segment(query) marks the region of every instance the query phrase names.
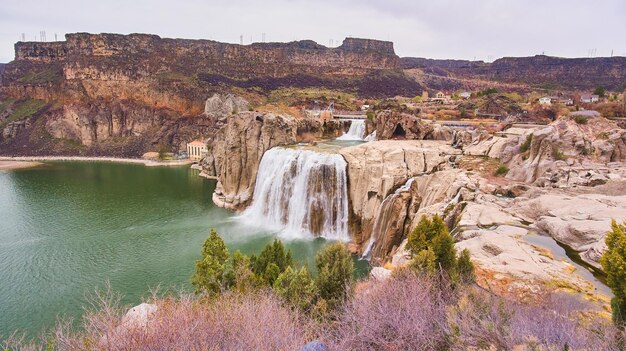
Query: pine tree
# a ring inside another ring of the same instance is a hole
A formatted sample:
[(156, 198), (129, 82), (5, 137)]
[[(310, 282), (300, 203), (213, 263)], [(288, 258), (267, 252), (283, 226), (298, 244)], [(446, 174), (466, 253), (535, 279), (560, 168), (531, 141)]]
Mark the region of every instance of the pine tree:
[(626, 222), (618, 225), (614, 219), (612, 222), (612, 229), (606, 236), (606, 241), (607, 249), (601, 257), (600, 262), (607, 275), (607, 284), (613, 291), (614, 297), (611, 303), (613, 314), (613, 321), (618, 325), (622, 325), (626, 324), (626, 235)]
[(475, 282), (474, 265), (470, 257), (470, 253), (467, 249), (463, 249), (457, 260), (457, 269), (462, 283), (469, 284)]
[(433, 274), (438, 268), (436, 262), (436, 256), (431, 248), (427, 248), (419, 252), (412, 260), (409, 265), (410, 268), (420, 273)]
[(214, 229), (211, 229), (209, 237), (203, 244), (202, 259), (196, 261), (196, 272), (192, 277), (192, 283), (195, 288), (195, 294), (205, 293), (211, 295), (219, 294), (224, 286), (225, 278), (226, 263), (229, 258), (228, 250), (224, 242)]
[(354, 268), (352, 257), (342, 243), (331, 243), (321, 250), (316, 256), (316, 263), (318, 274), (316, 281), (316, 285), (319, 291), (319, 297), (325, 301), (331, 309), (338, 307), (350, 294), (352, 287), (352, 279)]
[(445, 229), (432, 239), (429, 247), (431, 247), (436, 257), (436, 264), (442, 269), (447, 271), (452, 272), (456, 270), (456, 251), (454, 245), (454, 241), (446, 229)]
[(276, 278), (289, 267), (293, 267), (293, 261), (291, 251), (286, 249), (282, 242), (276, 238), (272, 244), (265, 246), (260, 255), (257, 257), (253, 255), (251, 258), (252, 271), (269, 286), (272, 286)]
[(281, 297), (291, 305), (303, 311), (309, 311), (315, 302), (317, 291), (315, 284), (307, 268), (304, 266), (299, 270), (295, 270), (289, 267), (282, 273), (278, 277), (274, 283), (273, 288), (277, 295)]

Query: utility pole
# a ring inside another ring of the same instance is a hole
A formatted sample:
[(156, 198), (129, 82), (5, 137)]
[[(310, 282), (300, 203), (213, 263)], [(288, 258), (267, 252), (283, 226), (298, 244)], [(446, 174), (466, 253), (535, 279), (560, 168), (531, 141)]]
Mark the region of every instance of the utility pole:
[(58, 41), (57, 38), (57, 33), (54, 34), (55, 40), (55, 42)]
[(24, 42), (26, 41), (26, 38), (25, 33), (21, 33), (21, 41)]

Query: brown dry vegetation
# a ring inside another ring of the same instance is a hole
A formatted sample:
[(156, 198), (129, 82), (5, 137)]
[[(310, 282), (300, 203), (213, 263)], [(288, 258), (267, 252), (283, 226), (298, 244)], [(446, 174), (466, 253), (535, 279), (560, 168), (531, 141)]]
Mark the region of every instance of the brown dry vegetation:
[(183, 294), (177, 297), (153, 298), (150, 302), (157, 305), (158, 309), (147, 324), (136, 327), (122, 326), (123, 310), (117, 307), (116, 300), (100, 296), (97, 300), (99, 307), (85, 316), (82, 331), (72, 332), (67, 323), (61, 323), (50, 333), (43, 336), (39, 344), (26, 346), (17, 336), (5, 341), (5, 348), (12, 350), (298, 350), (311, 341), (323, 343), (327, 350), (459, 350), (476, 349), (599, 350), (619, 350), (621, 333), (605, 320), (592, 319), (576, 310), (579, 302), (560, 296), (556, 299), (548, 297), (539, 302), (523, 305), (496, 296), (478, 287), (451, 285), (444, 279), (420, 277), (404, 271), (384, 283), (369, 281), (363, 284), (356, 295), (330, 317), (311, 316), (303, 314), (289, 307), (269, 291), (264, 290), (246, 293), (227, 293), (216, 299), (207, 301)]

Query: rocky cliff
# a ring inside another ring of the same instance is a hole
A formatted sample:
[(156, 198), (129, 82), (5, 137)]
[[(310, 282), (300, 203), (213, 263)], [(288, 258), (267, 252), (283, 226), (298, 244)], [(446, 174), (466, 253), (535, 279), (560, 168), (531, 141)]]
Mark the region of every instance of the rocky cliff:
[[(77, 33), (66, 35), (66, 41), (49, 43), (35, 42), (19, 42), (15, 44), (15, 60), (3, 67), (0, 101), (43, 101), (51, 108), (39, 114), (18, 115), (29, 124), (13, 137), (1, 140), (0, 154), (42, 154), (54, 150), (71, 154), (117, 154), (122, 151), (125, 156), (138, 156), (143, 152), (165, 146), (172, 151), (183, 150), (186, 142), (194, 138), (207, 138), (218, 129), (210, 125), (214, 120), (205, 113), (207, 99), (215, 93), (248, 93), (257, 97), (283, 87), (307, 88), (318, 87), (351, 91), (363, 96), (391, 96), (404, 93), (414, 94), (420, 89), (418, 84), (402, 74), (392, 43), (366, 39), (348, 38), (338, 48), (328, 48), (310, 41), (240, 45), (204, 40), (166, 39), (153, 35), (137, 34), (126, 35)], [(198, 125), (198, 132), (179, 133), (180, 125)], [(13, 118), (5, 122), (0, 121), (0, 127), (6, 128)], [(120, 145), (132, 146), (123, 151)], [(67, 141), (76, 147), (68, 148)]]
[(201, 164), (204, 175), (218, 179), (217, 187), (213, 196), (214, 203), (222, 207), (234, 210), (240, 210), (246, 207), (252, 199), (255, 184), (259, 165), (265, 151), (277, 146), (294, 144), (304, 139), (319, 139), (323, 137), (335, 137), (341, 135), (345, 123), (340, 121), (321, 122), (313, 119), (299, 119), (289, 116), (274, 115), (270, 113), (248, 112), (243, 112), (220, 119), (217, 124), (221, 126), (209, 143), (209, 155), (202, 160)]
[(567, 90), (592, 90), (599, 86), (614, 90), (621, 91), (626, 83), (626, 57), (578, 58), (563, 58), (538, 55), (531, 57), (507, 57), (496, 60), (492, 63), (486, 63), (482, 61), (450, 60), (435, 60), (420, 58), (403, 58), (399, 61), (404, 69), (419, 69), (428, 75), (441, 78), (441, 82), (433, 82), (441, 84), (443, 89), (447, 89), (446, 85), (450, 87), (463, 86), (463, 82), (457, 79), (482, 80), (513, 84), (522, 84), (542, 88), (559, 88)]

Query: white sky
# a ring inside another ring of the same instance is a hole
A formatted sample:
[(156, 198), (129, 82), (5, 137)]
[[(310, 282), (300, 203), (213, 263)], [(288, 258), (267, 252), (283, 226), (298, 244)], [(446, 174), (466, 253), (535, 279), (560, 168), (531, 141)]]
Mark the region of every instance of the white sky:
[(195, 0), (110, 0), (100, 1), (78, 0), (0, 0), (0, 62), (8, 62), (14, 58), (13, 44), (25, 33), (27, 40), (39, 39), (39, 31), (45, 30), (48, 41), (53, 41), (55, 32), (61, 40), (65, 33), (79, 32), (150, 33), (164, 37), (203, 38), (239, 44), (241, 34), (245, 45), (252, 41), (261, 41), (262, 33), (266, 33), (266, 41), (284, 41), (311, 39), (328, 46), (332, 38), (337, 46), (346, 36), (393, 40), (397, 55), (418, 57), (490, 60), (505, 56), (530, 56), (543, 53), (548, 55), (570, 57), (588, 57), (590, 50), (595, 49), (595, 56), (626, 55), (626, 0), (378, 0), (320, 0), (314, 1), (292, 0), (231, 0), (227, 1)]

